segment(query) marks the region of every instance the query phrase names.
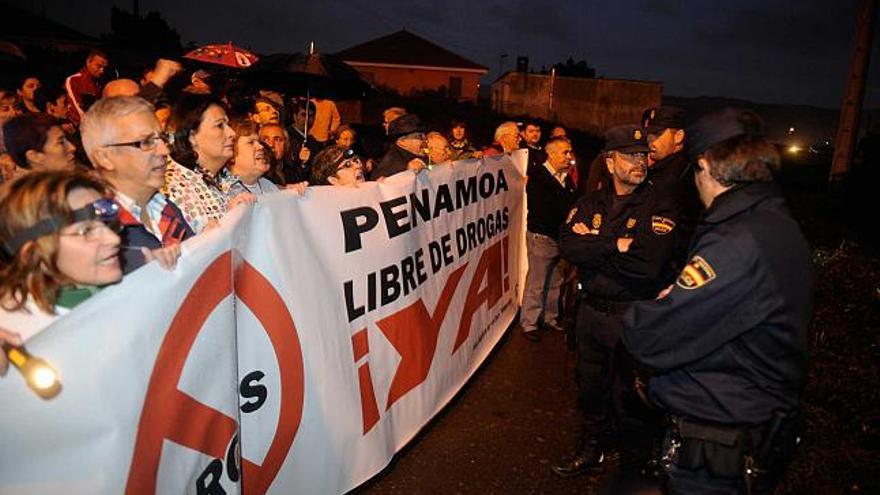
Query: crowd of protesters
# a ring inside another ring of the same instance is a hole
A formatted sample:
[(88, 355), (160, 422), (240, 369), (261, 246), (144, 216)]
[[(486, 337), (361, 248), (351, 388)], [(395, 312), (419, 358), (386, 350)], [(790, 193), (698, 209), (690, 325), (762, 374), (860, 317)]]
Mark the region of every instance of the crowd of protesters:
[[(188, 74), (180, 63), (164, 58), (144, 70), (140, 80), (105, 77), (112, 60), (97, 49), (86, 56), (81, 70), (61, 80), (50, 80), (29, 72), (8, 87), (0, 86), (0, 309), (0, 337), (15, 342), (33, 335), (89, 296), (153, 260), (170, 270), (176, 265), (182, 241), (213, 228), (226, 213), (241, 204), (254, 203), (260, 195), (286, 189), (302, 195), (309, 185), (355, 186), (408, 170), (418, 172), (440, 163), (484, 156), (469, 140), (464, 120), (451, 121), (448, 129), (426, 130), (418, 116), (396, 106), (383, 112), (386, 142), (379, 155), (366, 157), (354, 126), (343, 121), (332, 99), (292, 97), (250, 86), (231, 91), (227, 82), (201, 68)], [(168, 82), (187, 77), (188, 84), (174, 92)], [(495, 154), (498, 142), (485, 149), (487, 155)], [(517, 128), (509, 121), (500, 128)]]
[[(648, 110), (641, 122), (608, 130), (605, 150), (589, 168), (579, 165), (564, 127), (553, 127), (546, 142), (539, 122), (503, 122), (495, 129), (493, 142), (481, 148), (469, 139), (467, 122), (455, 118), (446, 129), (427, 129), (419, 117), (398, 106), (382, 112), (386, 141), (382, 154), (366, 157), (354, 127), (343, 121), (332, 100), (291, 97), (264, 90), (218, 91), (216, 77), (202, 69), (189, 74), (189, 84), (176, 94), (166, 89), (169, 80), (186, 76), (180, 63), (160, 58), (140, 79), (103, 79), (110, 58), (97, 50), (88, 55), (81, 70), (59, 82), (28, 74), (13, 87), (0, 90), (0, 340), (18, 345), (97, 292), (151, 261), (173, 270), (180, 253), (180, 243), (212, 229), (232, 209), (283, 189), (302, 195), (309, 186), (353, 187), (408, 171), (417, 173), (441, 163), (507, 154), (522, 148), (528, 151), (528, 271), (519, 327), (526, 339), (539, 343), (542, 330), (568, 330), (577, 352), (584, 429), (573, 456), (552, 468), (558, 476), (574, 476), (603, 466), (615, 434), (621, 435), (622, 462), (644, 475), (664, 438), (654, 432), (657, 403), (679, 420), (664, 447), (669, 456), (670, 441), (700, 448), (748, 433), (755, 444), (729, 453), (688, 452), (690, 465), (674, 457), (664, 467), (679, 487), (713, 487), (721, 478), (734, 493), (742, 486), (740, 462), (758, 448), (788, 449), (792, 438), (768, 438), (767, 421), (782, 418), (773, 431), (791, 429), (805, 372), (801, 356), (809, 293), (784, 288), (802, 265), (802, 241), (768, 184), (779, 159), (774, 150), (745, 124), (749, 117), (739, 114), (702, 123), (687, 150), (682, 112), (669, 106)], [(746, 208), (763, 214), (784, 242), (763, 237), (743, 241), (745, 229), (729, 220)], [(718, 242), (733, 242), (753, 272), (746, 273), (716, 251)], [(697, 329), (683, 320), (668, 333), (681, 333), (664, 348), (655, 330), (690, 314), (703, 325)], [(737, 291), (746, 310), (700, 297), (717, 289)], [(751, 343), (764, 326), (785, 334), (758, 350)], [(759, 460), (776, 478), (790, 455), (786, 453)], [(691, 401), (720, 402), (723, 413), (709, 407), (688, 415)], [(626, 404), (638, 395), (654, 410), (633, 412)], [(699, 202), (709, 210), (712, 225), (697, 224)], [(655, 388), (637, 387), (641, 372), (654, 377)], [(704, 436), (687, 444), (685, 427), (697, 428)], [(774, 486), (775, 478), (754, 475), (760, 489)], [(715, 225), (725, 225), (717, 241), (704, 241)], [(711, 320), (720, 308), (738, 320)], [(667, 315), (663, 307), (677, 304), (681, 313)], [(703, 350), (688, 347), (690, 340), (702, 340)], [(703, 337), (715, 325), (720, 335)], [(736, 424), (741, 429), (727, 429), (717, 424)]]

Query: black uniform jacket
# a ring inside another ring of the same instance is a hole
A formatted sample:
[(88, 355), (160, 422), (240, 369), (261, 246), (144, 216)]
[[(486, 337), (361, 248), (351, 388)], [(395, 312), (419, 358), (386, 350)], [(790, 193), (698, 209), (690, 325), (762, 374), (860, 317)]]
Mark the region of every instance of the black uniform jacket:
[[(560, 233), (560, 255), (579, 268), (582, 284), (588, 294), (620, 301), (628, 301), (655, 297), (661, 288), (668, 284), (674, 275), (671, 269), (670, 259), (676, 240), (677, 215), (674, 204), (663, 200), (650, 182), (646, 181), (631, 194), (616, 197), (613, 186), (583, 196), (569, 213)], [(618, 252), (617, 238), (634, 238), (626, 253)], [(579, 222), (591, 230), (589, 234), (577, 234), (573, 229)]]
[(623, 316), (622, 341), (633, 358), (660, 372), (649, 382), (649, 397), (674, 415), (721, 424), (758, 424), (771, 418), (773, 409), (791, 410), (796, 405), (807, 376), (807, 331), (812, 312), (813, 280), (809, 249), (796, 221), (792, 218), (773, 183), (754, 183), (732, 188), (716, 198), (697, 228), (687, 263), (667, 296), (658, 300), (634, 303)]

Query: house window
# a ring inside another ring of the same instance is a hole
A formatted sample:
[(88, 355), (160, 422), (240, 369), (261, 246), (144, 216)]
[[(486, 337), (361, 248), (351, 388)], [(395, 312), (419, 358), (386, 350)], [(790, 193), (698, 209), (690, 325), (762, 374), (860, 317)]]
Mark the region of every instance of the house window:
[(462, 94), (462, 78), (458, 77), (450, 77), (449, 82), (449, 97), (456, 99), (460, 98)]

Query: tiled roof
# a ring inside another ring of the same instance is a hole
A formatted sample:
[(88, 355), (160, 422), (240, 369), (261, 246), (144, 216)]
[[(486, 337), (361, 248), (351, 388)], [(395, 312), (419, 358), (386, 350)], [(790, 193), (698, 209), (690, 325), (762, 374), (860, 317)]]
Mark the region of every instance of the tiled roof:
[(404, 29), (395, 33), (354, 46), (340, 52), (336, 55), (350, 63), (369, 63), (411, 66), (454, 68), (487, 71), (486, 67), (480, 65)]

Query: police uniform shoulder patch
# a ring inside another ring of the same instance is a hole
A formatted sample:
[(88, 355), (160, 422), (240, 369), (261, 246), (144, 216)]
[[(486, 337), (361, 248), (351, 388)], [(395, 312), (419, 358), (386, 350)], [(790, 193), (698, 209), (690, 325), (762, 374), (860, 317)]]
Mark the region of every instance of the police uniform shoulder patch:
[(665, 235), (671, 232), (675, 228), (676, 224), (673, 220), (665, 217), (655, 215), (651, 217), (652, 230), (655, 234), (660, 235)]
[(576, 214), (579, 208), (575, 207), (570, 210), (568, 214), (565, 222), (566, 224), (571, 223), (572, 220)]
[(636, 140), (641, 140), (642, 138), (642, 133), (640, 129), (635, 129), (633, 133), (633, 138)]
[(602, 215), (598, 213), (597, 213), (593, 215), (592, 220), (592, 225), (593, 229), (599, 229), (601, 225), (602, 221)]
[(705, 259), (700, 256), (694, 256), (683, 269), (677, 280), (677, 285), (682, 288), (690, 290), (699, 288), (716, 278), (716, 273), (709, 263)]
[(630, 218), (627, 220), (626, 227), (627, 229), (631, 229), (636, 225), (637, 221), (638, 220), (634, 218)]

